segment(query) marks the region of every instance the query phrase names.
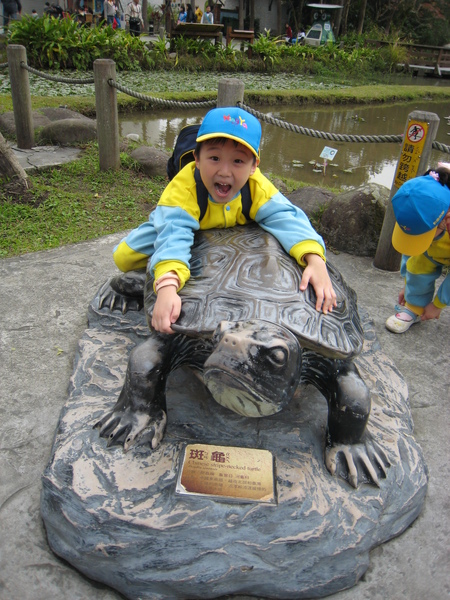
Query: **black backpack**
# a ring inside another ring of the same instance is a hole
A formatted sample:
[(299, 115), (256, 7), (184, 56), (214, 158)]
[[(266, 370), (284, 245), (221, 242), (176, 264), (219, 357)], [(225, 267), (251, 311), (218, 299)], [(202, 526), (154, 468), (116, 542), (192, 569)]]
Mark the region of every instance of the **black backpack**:
[[(190, 162), (194, 161), (194, 151), (197, 144), (196, 140), (200, 124), (195, 125), (189, 125), (182, 128), (176, 140), (172, 155), (168, 160), (166, 169), (169, 180), (172, 180), (175, 175)], [(197, 189), (197, 198), (200, 210), (200, 216), (199, 221), (201, 221), (206, 212), (208, 200), (208, 192), (201, 179), (198, 169), (195, 169), (194, 175)], [(241, 190), (242, 198), (242, 211), (246, 219), (250, 221), (251, 198), (249, 185), (248, 181)]]

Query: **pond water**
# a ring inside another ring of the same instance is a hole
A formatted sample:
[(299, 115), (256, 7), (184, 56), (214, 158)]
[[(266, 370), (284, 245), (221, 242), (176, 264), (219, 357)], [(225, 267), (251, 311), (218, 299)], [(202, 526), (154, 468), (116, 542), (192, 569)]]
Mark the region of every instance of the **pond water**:
[[(401, 143), (353, 143), (329, 141), (291, 132), (271, 124), (262, 122), (261, 167), (265, 173), (291, 178), (312, 185), (333, 187), (343, 189), (360, 186), (368, 182), (375, 182), (391, 188), (401, 148)], [(437, 114), (440, 122), (436, 140), (450, 146), (450, 102), (419, 101), (421, 102), (365, 106), (361, 105), (338, 107), (333, 106), (305, 108), (301, 107), (258, 107), (258, 111), (300, 126), (325, 132), (360, 135), (403, 135), (408, 115), (414, 110), (423, 110)], [(130, 133), (138, 134), (146, 144), (166, 150), (172, 149), (177, 135), (184, 125), (199, 123), (204, 115), (206, 110), (184, 110), (185, 116), (179, 117), (174, 110), (136, 113), (120, 116), (120, 135), (124, 136)], [(320, 156), (325, 146), (337, 149), (336, 156), (324, 171), (316, 172), (315, 166), (310, 162), (324, 163)], [(438, 161), (450, 162), (450, 154), (432, 150), (431, 161), (433, 165)]]

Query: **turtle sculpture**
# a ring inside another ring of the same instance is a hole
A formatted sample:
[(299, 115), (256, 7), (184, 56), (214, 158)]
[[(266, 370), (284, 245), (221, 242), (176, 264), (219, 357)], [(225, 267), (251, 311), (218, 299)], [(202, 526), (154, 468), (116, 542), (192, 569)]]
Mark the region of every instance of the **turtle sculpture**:
[(370, 411), (370, 393), (352, 360), (362, 350), (363, 334), (356, 303), (356, 294), (347, 286), (338, 272), (329, 264), (328, 269), (337, 297), (337, 307), (327, 315), (315, 310), (315, 293), (311, 286), (304, 292), (299, 292), (302, 270), (272, 236), (257, 226), (250, 226), (197, 232), (192, 250), (191, 277), (181, 292), (182, 312), (173, 329), (173, 336), (152, 331), (150, 324), (155, 297), (152, 276), (136, 272), (120, 275), (107, 282), (99, 292), (99, 306), (103, 309), (139, 309), (144, 295), (144, 307), (151, 332), (148, 339), (134, 348), (130, 356), (124, 385), (116, 405), (95, 426), (110, 445), (123, 445), (125, 451), (135, 444), (156, 448), (162, 439), (167, 419), (165, 394), (166, 380), (171, 371), (185, 364), (202, 374), (204, 383), (218, 403), (246, 417), (262, 417), (279, 412), (290, 402), (299, 383), (311, 383), (319, 389), (328, 402), (328, 415), (325, 460), (328, 470), (341, 476), (356, 488), (361, 481), (379, 484), (379, 477), (385, 477), (388, 464), (383, 452), (364, 432)]

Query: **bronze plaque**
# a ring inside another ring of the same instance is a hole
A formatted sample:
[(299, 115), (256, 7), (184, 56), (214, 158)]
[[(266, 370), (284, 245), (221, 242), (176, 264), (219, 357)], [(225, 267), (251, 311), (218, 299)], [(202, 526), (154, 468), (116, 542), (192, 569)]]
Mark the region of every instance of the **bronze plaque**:
[(274, 470), (274, 462), (272, 453), (266, 450), (198, 444), (192, 444), (185, 447), (183, 460), (178, 477), (176, 492), (185, 495), (213, 497), (217, 499), (225, 499), (238, 502), (250, 502), (271, 504), (276, 505)]

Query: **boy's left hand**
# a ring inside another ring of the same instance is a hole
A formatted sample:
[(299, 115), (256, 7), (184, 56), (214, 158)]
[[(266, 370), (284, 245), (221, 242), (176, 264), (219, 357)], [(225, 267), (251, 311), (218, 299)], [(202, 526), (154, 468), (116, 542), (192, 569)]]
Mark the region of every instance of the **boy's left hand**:
[(302, 259), (308, 264), (304, 270), (300, 286), (300, 291), (305, 291), (309, 283), (313, 286), (317, 299), (316, 306), (316, 310), (321, 311), (325, 314), (332, 312), (333, 308), (337, 306), (336, 296), (324, 261), (318, 254), (305, 254)]

